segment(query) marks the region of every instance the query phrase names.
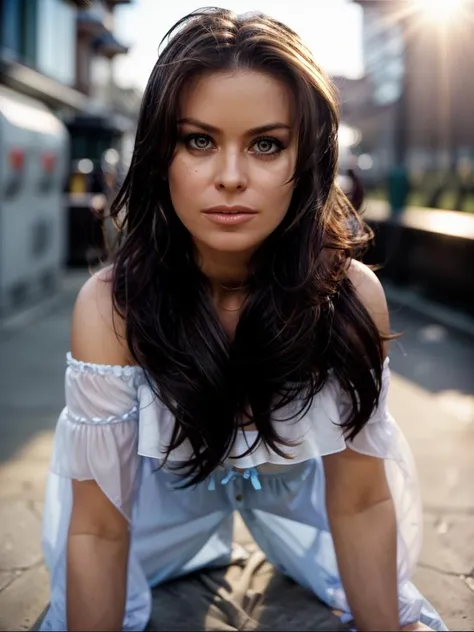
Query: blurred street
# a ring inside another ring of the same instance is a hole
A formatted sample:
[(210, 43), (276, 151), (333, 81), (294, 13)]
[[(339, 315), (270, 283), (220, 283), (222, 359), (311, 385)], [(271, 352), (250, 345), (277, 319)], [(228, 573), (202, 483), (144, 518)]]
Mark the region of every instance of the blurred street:
[[(425, 541), (416, 580), (418, 586), (439, 610), (451, 629), (472, 630), (474, 626), (474, 496), (472, 489), (474, 474), (474, 338), (437, 322), (408, 308), (391, 303), (392, 330), (404, 333), (403, 337), (392, 345), (391, 357), (393, 380), (390, 397), (392, 411), (401, 425), (414, 451), (420, 474), (425, 512)], [(88, 273), (82, 271), (68, 273), (59, 297), (48, 309), (10, 323), (0, 331), (0, 352), (2, 360), (0, 371), (0, 608), (0, 630), (28, 629), (44, 609), (48, 599), (48, 585), (40, 548), (40, 520), (44, 485), (51, 448), (52, 431), (63, 402), (64, 356), (68, 349), (69, 322), (74, 296)]]

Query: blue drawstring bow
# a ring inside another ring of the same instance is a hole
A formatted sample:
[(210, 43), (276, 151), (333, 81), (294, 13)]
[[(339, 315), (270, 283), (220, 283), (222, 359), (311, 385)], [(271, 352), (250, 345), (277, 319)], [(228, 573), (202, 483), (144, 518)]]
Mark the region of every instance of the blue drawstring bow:
[[(246, 480), (250, 480), (251, 483), (254, 489), (258, 491), (262, 489), (262, 486), (260, 481), (258, 471), (253, 467), (247, 469), (243, 472), (239, 472), (234, 470), (230, 470), (222, 480), (220, 481), (222, 485), (227, 485), (231, 481), (236, 478), (240, 476)], [(215, 491), (216, 487), (215, 476), (216, 475), (212, 474), (209, 478), (208, 491)]]

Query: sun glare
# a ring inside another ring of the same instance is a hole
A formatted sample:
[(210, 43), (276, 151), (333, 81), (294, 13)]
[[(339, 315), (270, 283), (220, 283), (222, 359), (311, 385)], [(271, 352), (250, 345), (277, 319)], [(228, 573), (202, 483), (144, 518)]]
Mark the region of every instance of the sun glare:
[(465, 3), (465, 0), (415, 0), (415, 3), (427, 18), (433, 21), (442, 22), (456, 18), (459, 14), (462, 7)]

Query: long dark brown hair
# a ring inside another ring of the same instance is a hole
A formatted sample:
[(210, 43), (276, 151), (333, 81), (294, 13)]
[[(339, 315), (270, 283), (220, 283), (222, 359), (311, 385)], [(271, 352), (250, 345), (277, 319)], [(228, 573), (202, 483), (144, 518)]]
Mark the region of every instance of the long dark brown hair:
[[(259, 431), (256, 443), (263, 442), (281, 456), (287, 454), (273, 413), (291, 403), (292, 420), (304, 414), (332, 371), (353, 400), (352, 413), (340, 422), (347, 437), (352, 438), (363, 428), (379, 400), (382, 366), (382, 338), (365, 308), (360, 302), (346, 273), (350, 262), (364, 247), (371, 235), (336, 184), (339, 119), (336, 94), (328, 77), (315, 63), (310, 52), (292, 30), (272, 18), (259, 14), (236, 15), (226, 10), (212, 8), (194, 12), (178, 22), (165, 36), (166, 43), (152, 72), (143, 99), (130, 169), (110, 212), (119, 224), (120, 244), (114, 260), (113, 297), (115, 310), (125, 319), (128, 346), (135, 361), (144, 368), (155, 393), (176, 417), (175, 430), (165, 456), (188, 439), (194, 454), (182, 469), (184, 485), (199, 483), (227, 458), (240, 426), (253, 423)], [(299, 121), (298, 156), (293, 179), (296, 187), (285, 219), (256, 251), (250, 263), (247, 281), (248, 293), (232, 340), (225, 334), (210, 299), (210, 284), (194, 260), (192, 238), (175, 214), (166, 179), (177, 141), (178, 100), (183, 86), (196, 75), (236, 69), (260, 70), (284, 80), (296, 96)]]

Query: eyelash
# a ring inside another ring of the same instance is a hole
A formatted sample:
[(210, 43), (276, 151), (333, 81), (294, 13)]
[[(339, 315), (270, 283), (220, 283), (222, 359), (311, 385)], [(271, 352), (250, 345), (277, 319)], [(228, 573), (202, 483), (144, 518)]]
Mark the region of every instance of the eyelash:
[[(283, 143), (279, 140), (275, 138), (271, 137), (264, 136), (258, 138), (253, 141), (252, 146), (256, 145), (259, 142), (264, 141), (269, 142), (276, 146), (275, 151), (271, 152), (255, 152), (260, 157), (265, 157), (272, 158), (278, 156), (284, 148)], [(209, 148), (204, 149), (200, 149), (196, 147), (191, 146), (191, 141), (203, 138), (211, 142), (213, 142), (211, 137), (206, 134), (191, 134), (184, 137), (183, 142), (189, 149), (200, 152), (208, 152)]]

